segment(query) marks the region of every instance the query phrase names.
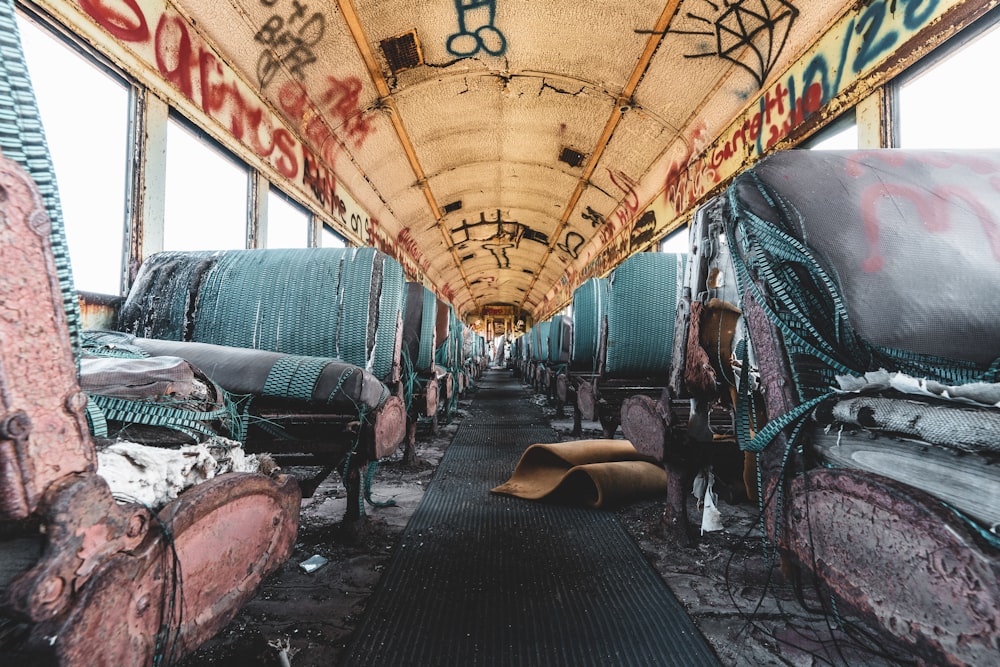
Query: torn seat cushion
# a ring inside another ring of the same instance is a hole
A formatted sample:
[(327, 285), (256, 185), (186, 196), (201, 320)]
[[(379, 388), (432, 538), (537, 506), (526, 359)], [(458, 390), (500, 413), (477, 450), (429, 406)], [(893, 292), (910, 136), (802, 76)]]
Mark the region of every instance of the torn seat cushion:
[(89, 397), (88, 417), (93, 435), (100, 438), (122, 439), (154, 445), (169, 445), (197, 443), (212, 437), (231, 434), (231, 415), (225, 394), (222, 389), (189, 361), (176, 356), (139, 357), (131, 356), (97, 356), (85, 351), (80, 360), (79, 380), (81, 388)]
[(286, 354), (206, 343), (170, 341), (137, 337), (119, 332), (103, 332), (105, 336), (114, 336), (118, 345), (137, 348), (154, 357), (163, 356), (180, 357), (194, 365), (230, 394), (254, 396), (282, 400), (300, 401), (313, 406), (328, 406), (356, 414), (362, 407), (372, 410), (379, 408), (389, 396), (389, 389), (369, 371), (337, 359)]
[(782, 151), (769, 156), (735, 179), (728, 201), (762, 219), (775, 222), (816, 254), (816, 259), (837, 283), (852, 327), (862, 337), (875, 345), (987, 366), (1000, 355), (1000, 220), (1000, 151), (906, 151), (898, 150), (860, 151)]

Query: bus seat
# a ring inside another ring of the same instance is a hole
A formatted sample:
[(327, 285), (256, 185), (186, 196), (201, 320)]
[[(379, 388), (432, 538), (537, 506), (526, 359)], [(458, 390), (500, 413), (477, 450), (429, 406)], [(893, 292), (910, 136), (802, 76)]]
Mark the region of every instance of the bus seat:
[(672, 399), (664, 393), (671, 367), (677, 306), (686, 263), (686, 254), (640, 252), (631, 256), (615, 269), (608, 278), (607, 302), (599, 351), (598, 377), (595, 387), (596, 409), (606, 437), (612, 437), (620, 423), (625, 436), (642, 453), (662, 462), (665, 452), (665, 431), (671, 419), (660, 419), (672, 410), (665, 406)]
[(97, 453), (87, 425), (87, 398), (80, 388), (79, 306), (72, 279), (55, 176), (23, 54), (12, 1), (0, 3), (0, 182), (0, 250), (5, 276), (0, 283), (0, 301), (5, 307), (0, 323), (0, 514), (4, 529), (1, 541), (0, 614), (6, 630), (0, 650), (10, 661), (26, 664), (142, 664), (180, 659), (222, 629), (254, 594), (260, 583), (290, 557), (298, 527), (300, 491), (293, 477), (236, 471), (208, 479), (159, 509), (115, 496), (100, 473)]
[(564, 407), (569, 397), (569, 383), (567, 374), (571, 351), (573, 334), (573, 318), (565, 315), (555, 315), (551, 320), (551, 325), (549, 330), (548, 359), (545, 365), (546, 377), (544, 384), (549, 399), (555, 401), (556, 416), (561, 418), (564, 414)]
[[(135, 500), (117, 499), (99, 471), (98, 456), (87, 425), (87, 400), (80, 388), (65, 308), (69, 277), (56, 274), (48, 231), (51, 223), (32, 179), (15, 163), (3, 156), (0, 160), (0, 216), (5, 222), (0, 248), (6, 272), (19, 279), (0, 281), (0, 299), (9, 309), (17, 305), (17, 318), (0, 318), (0, 383), (4, 388), (4, 413), (0, 423), (0, 451), (5, 452), (0, 481), (0, 516), (7, 526), (0, 547), (5, 565), (0, 583), (0, 617), (18, 623), (17, 642), (4, 641), (4, 656), (34, 664), (74, 665), (91, 661), (96, 654), (109, 664), (146, 664), (156, 655), (184, 656), (219, 631), (252, 596), (263, 579), (290, 557), (297, 531), (300, 490), (292, 477), (233, 471), (201, 482), (162, 507), (147, 507)], [(150, 605), (167, 610), (167, 600), (183, 600), (163, 614), (131, 614), (126, 611)], [(182, 567), (184, 596), (178, 596), (180, 580), (170, 577)], [(212, 559), (206, 560), (207, 539), (211, 540)]]
[(789, 562), (812, 573), (839, 604), (876, 623), (890, 640), (902, 644), (932, 663), (986, 664), (996, 656), (995, 629), (1000, 626), (1000, 540), (998, 536), (1000, 425), (1000, 236), (1000, 151), (871, 150), (867, 151), (784, 151), (769, 156), (736, 178), (717, 204), (739, 282), (740, 301), (752, 344), (754, 365), (763, 391), (760, 409), (751, 408), (752, 382), (740, 387), (737, 428), (741, 447), (757, 456), (769, 539)]
[(406, 464), (411, 465), (417, 461), (415, 449), (418, 421), (422, 418), (430, 422), (432, 431), (436, 431), (439, 405), (439, 382), (435, 359), (438, 324), (438, 300), (433, 292), (420, 283), (407, 281), (402, 333), (401, 363), (402, 382), (404, 390), (404, 398), (407, 408), (407, 433), (403, 458)]
[[(274, 454), (279, 462), (323, 465), (322, 473), (301, 484), (307, 496), (337, 466), (344, 462), (345, 482), (351, 495), (365, 493), (359, 488), (360, 468), (392, 454), (405, 437), (406, 417), (401, 385), (400, 362), (405, 281), (399, 263), (373, 248), (310, 248), (298, 249), (162, 252), (146, 258), (118, 314), (116, 330), (134, 337), (126, 341), (150, 354), (177, 355), (195, 364), (237, 400), (239, 412), (248, 418), (241, 431), (248, 451)], [(361, 501), (348, 504), (347, 521), (360, 518)]]
[(595, 389), (594, 383), (603, 364), (601, 344), (607, 304), (608, 282), (606, 278), (595, 277), (588, 280), (574, 290), (572, 301), (572, 334), (567, 375), (566, 400), (573, 405), (574, 417), (572, 435), (576, 437), (582, 436), (582, 420), (597, 419)]

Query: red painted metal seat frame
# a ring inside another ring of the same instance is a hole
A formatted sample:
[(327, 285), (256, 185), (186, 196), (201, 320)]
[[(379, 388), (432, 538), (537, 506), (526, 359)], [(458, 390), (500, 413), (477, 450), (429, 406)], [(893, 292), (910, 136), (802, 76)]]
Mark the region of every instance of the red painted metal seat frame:
[(292, 477), (230, 472), (192, 488), (158, 512), (136, 503), (118, 502), (96, 470), (96, 455), (85, 417), (86, 396), (80, 391), (49, 235), (50, 224), (35, 185), (17, 164), (0, 156), (0, 256), (5, 276), (0, 283), (0, 521), (8, 528), (45, 541), (41, 555), (28, 567), (4, 582), (0, 611), (26, 628), (18, 647), (5, 647), (5, 654), (64, 665), (90, 664), (123, 665), (149, 664), (157, 654), (178, 659), (218, 632), (253, 595), (260, 582), (290, 556), (297, 532), (300, 492)]

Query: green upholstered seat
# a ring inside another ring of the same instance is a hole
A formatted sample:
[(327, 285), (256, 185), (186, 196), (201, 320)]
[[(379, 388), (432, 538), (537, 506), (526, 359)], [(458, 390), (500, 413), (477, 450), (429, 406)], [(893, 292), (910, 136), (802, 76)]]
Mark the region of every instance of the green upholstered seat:
[(594, 373), (599, 365), (598, 357), (602, 322), (606, 315), (608, 292), (608, 281), (604, 278), (591, 278), (574, 291), (572, 304), (573, 320), (573, 331), (571, 351), (571, 365), (572, 369)]
[(650, 252), (634, 254), (614, 270), (609, 279), (607, 322), (607, 344), (605, 371), (611, 377), (642, 377), (665, 376), (670, 371), (676, 310), (684, 274), (686, 255)]

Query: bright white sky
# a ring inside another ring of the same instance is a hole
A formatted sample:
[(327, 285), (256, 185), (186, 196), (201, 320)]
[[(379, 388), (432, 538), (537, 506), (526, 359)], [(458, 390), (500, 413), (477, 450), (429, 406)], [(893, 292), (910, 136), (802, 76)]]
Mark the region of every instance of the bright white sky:
[[(127, 126), (127, 90), (29, 22), (19, 18), (23, 44), (57, 174), (77, 288), (118, 295), (123, 246)], [(993, 29), (958, 53), (906, 85), (900, 90), (900, 145), (909, 148), (1000, 148), (1000, 123), (996, 121), (1000, 92), (985, 73), (1000, 59), (1000, 29)], [(205, 150), (204, 144), (173, 122), (169, 131), (165, 247), (169, 249), (210, 249), (244, 246), (247, 173), (228, 160)], [(267, 247), (299, 247), (307, 245), (307, 214), (277, 196), (269, 196)], [(856, 130), (851, 128), (816, 146), (823, 148), (856, 148)], [(685, 251), (688, 236), (685, 229), (662, 244), (665, 252)], [(324, 245), (343, 245), (327, 232), (322, 241)]]

